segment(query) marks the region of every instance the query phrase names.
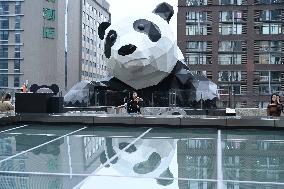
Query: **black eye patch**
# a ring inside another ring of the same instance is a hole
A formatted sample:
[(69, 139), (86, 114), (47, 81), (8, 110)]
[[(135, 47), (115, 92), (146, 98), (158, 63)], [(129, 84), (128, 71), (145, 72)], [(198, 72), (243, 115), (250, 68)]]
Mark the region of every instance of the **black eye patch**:
[(111, 54), (111, 47), (114, 45), (115, 41), (116, 43), (117, 35), (116, 31), (112, 30), (110, 30), (106, 38), (105, 43), (105, 50), (104, 50), (106, 58), (110, 58)]
[(158, 26), (152, 22), (149, 21), (144, 19), (139, 19), (141, 20), (137, 20), (133, 23), (133, 27), (135, 31), (146, 34), (152, 42), (157, 42), (161, 37), (161, 32)]

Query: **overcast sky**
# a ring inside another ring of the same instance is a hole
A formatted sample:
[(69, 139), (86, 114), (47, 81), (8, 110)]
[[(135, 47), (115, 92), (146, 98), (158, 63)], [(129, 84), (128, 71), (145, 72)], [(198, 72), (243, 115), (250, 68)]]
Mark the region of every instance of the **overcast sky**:
[(110, 6), (111, 18), (113, 23), (120, 19), (124, 17), (131, 16), (132, 14), (139, 13), (148, 12), (152, 12), (157, 5), (162, 2), (166, 2), (172, 5), (174, 8), (175, 13), (170, 22), (170, 26), (172, 27), (173, 32), (176, 37), (177, 29), (177, 8), (178, 0), (107, 0), (108, 3), (109, 1)]

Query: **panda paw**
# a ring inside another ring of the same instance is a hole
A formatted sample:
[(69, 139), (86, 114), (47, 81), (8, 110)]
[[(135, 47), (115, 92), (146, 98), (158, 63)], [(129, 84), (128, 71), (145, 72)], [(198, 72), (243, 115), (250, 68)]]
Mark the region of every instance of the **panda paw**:
[[(133, 143), (132, 145), (125, 150), (126, 152), (131, 153), (135, 152), (137, 149)], [(123, 149), (128, 145), (130, 144), (126, 142), (121, 142), (123, 143), (119, 143), (119, 149), (121, 150)]]
[(161, 162), (161, 158), (159, 154), (155, 152), (154, 152), (149, 156), (148, 160), (141, 162), (135, 165), (134, 166), (133, 168), (134, 172), (138, 173), (139, 174), (146, 174), (152, 172), (159, 166)]
[[(108, 159), (105, 152), (106, 151), (103, 151), (100, 156), (100, 160), (102, 164), (104, 164), (111, 158), (117, 154), (115, 153), (108, 154)], [(118, 159), (118, 157), (117, 157), (110, 162), (110, 163), (115, 164), (117, 163)], [(111, 166), (108, 164), (104, 166), (107, 168)]]
[(162, 177), (158, 179), (156, 179), (156, 180), (159, 185), (166, 186), (172, 184), (174, 180), (173, 177), (173, 175), (169, 169), (168, 167), (167, 170), (166, 170), (158, 177)]

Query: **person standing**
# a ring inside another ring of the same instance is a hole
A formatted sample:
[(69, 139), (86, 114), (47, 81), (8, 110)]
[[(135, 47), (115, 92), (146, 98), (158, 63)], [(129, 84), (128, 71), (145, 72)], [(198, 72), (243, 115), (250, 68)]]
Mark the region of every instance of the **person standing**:
[(277, 95), (277, 102), (281, 107), (281, 112), (283, 112), (284, 114), (284, 107), (281, 101), (280, 95), (278, 93)]
[(267, 107), (267, 116), (274, 116), (278, 117), (281, 116), (282, 106), (280, 103), (279, 98), (279, 96), (277, 99), (277, 94), (272, 94), (271, 97), (271, 101), (269, 105)]
[(13, 111), (14, 109), (14, 107), (10, 101), (11, 99), (11, 95), (8, 93), (6, 93), (2, 98), (2, 100), (0, 102), (0, 112), (2, 112)]

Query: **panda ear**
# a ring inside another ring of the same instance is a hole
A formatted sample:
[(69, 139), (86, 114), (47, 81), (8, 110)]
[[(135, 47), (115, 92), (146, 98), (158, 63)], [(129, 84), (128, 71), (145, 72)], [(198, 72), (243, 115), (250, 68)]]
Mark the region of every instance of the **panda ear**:
[(99, 25), (98, 30), (98, 34), (100, 39), (103, 40), (104, 39), (105, 31), (111, 24), (112, 23), (107, 22), (103, 22)]
[(164, 2), (160, 4), (154, 9), (153, 13), (158, 15), (168, 22), (168, 24), (170, 20), (174, 13), (173, 7), (169, 4), (165, 2)]

